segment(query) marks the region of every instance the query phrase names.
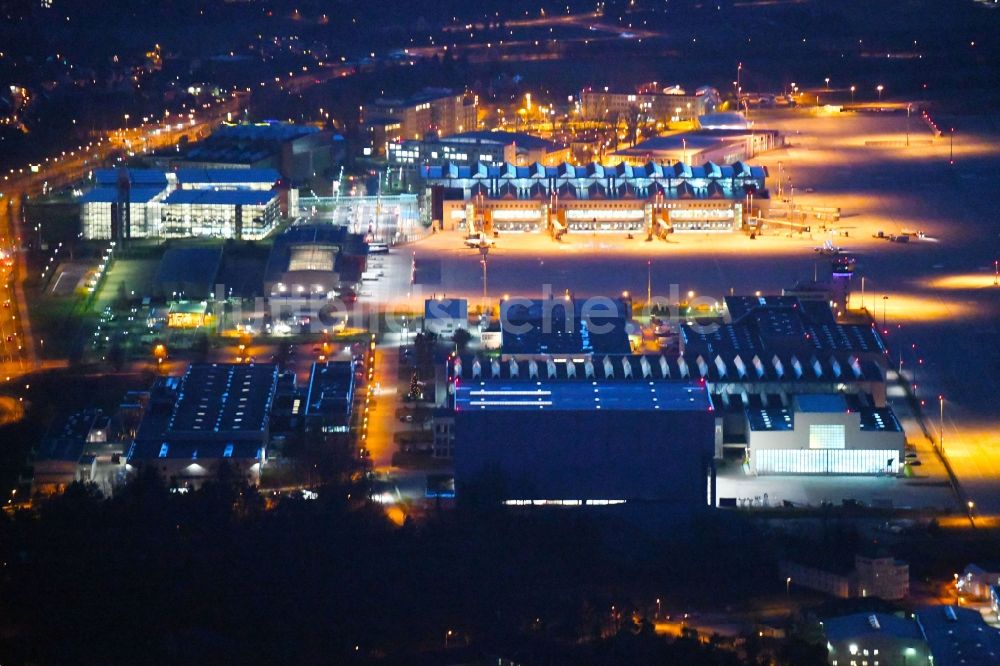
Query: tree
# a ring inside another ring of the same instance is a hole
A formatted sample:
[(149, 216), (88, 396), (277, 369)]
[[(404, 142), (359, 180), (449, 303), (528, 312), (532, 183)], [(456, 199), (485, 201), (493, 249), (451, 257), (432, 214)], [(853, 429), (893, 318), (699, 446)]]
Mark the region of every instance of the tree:
[(465, 328), (458, 328), (454, 333), (452, 338), (458, 353), (463, 353), (467, 347), (473, 336)]

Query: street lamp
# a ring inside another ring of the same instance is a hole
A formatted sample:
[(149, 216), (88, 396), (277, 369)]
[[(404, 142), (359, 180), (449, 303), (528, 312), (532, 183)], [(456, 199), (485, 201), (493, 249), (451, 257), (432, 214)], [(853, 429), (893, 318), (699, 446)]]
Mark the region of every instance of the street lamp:
[(656, 619), (660, 619), (659, 618), (661, 614), (661, 599), (657, 597), (656, 601), (657, 611), (656, 615)]
[(943, 395), (939, 395), (939, 448), (941, 453), (945, 452), (943, 444), (944, 440), (944, 400)]
[(790, 584), (792, 580), (791, 577), (787, 577), (786, 580), (786, 598), (790, 596)]
[(912, 104), (908, 103), (906, 109), (907, 113), (906, 128), (906, 139), (905, 143), (908, 148), (910, 144), (910, 123), (911, 109), (911, 105)]
[(854, 104), (855, 100), (855, 95), (856, 87), (857, 86), (854, 85), (850, 86), (850, 88), (852, 105)]
[(886, 307), (887, 301), (889, 297), (887, 295), (883, 295), (883, 332), (887, 334), (886, 319)]
[(884, 87), (882, 84), (878, 84), (876, 88), (878, 95), (878, 99), (880, 103), (881, 99), (881, 98)]
[(954, 165), (953, 140), (955, 130), (953, 127), (950, 129), (949, 140), (949, 147), (950, 157), (949, 164)]
[(826, 86), (825, 86), (827, 90), (829, 90), (830, 78), (831, 77), (825, 77), (825, 82)]

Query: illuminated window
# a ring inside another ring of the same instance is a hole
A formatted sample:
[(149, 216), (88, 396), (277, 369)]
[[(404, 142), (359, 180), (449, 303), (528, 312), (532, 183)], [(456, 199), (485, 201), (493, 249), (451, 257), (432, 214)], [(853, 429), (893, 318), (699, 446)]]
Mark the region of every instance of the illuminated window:
[(842, 424), (818, 424), (816, 425), (810, 425), (809, 436), (809, 449), (845, 449), (845, 426)]

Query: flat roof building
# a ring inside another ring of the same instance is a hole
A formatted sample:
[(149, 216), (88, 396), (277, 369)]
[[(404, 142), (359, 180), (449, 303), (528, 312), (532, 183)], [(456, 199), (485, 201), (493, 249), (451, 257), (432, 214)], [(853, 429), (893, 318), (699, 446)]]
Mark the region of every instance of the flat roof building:
[(353, 288), (361, 279), (366, 263), (367, 245), (362, 234), (352, 233), (344, 226), (334, 226), (327, 224), (294, 225), (275, 237), (265, 270), (264, 293), (274, 297), (302, 298), (311, 297), (326, 298), (343, 287)]
[(469, 326), (468, 311), (468, 299), (448, 298), (442, 297), (438, 298), (425, 299), (424, 318), (424, 329), (439, 336), (452, 336), (458, 328), (462, 328), (467, 330)]
[(322, 363), (314, 363), (311, 372), (305, 406), (305, 421), (307, 429), (328, 434), (349, 433), (354, 401), (356, 363), (352, 361), (329, 361)]
[(279, 193), (275, 188), (280, 177), (274, 169), (180, 169), (176, 173), (150, 169), (98, 169), (93, 172), (94, 188), (81, 196), (81, 232), (84, 238), (102, 240), (125, 240), (133, 238), (178, 238), (196, 236), (255, 240), (265, 237), (277, 223), (279, 216)]
[(343, 157), (343, 139), (337, 135), (310, 125), (300, 125), (270, 120), (251, 123), (224, 123), (203, 140), (178, 147), (172, 147), (154, 154), (148, 161), (162, 168), (171, 169), (201, 168), (217, 170), (238, 171), (261, 169), (272, 169), (280, 173), (282, 178), (295, 185), (306, 184), (315, 179), (325, 179), (334, 177), (333, 168)]
[(278, 380), (278, 368), (272, 364), (205, 364), (191, 364), (182, 377), (169, 377), (157, 382), (127, 457), (129, 466), (134, 470), (146, 466), (152, 467), (173, 485), (180, 487), (197, 486), (217, 474), (221, 464), (231, 464), (235, 474), (253, 485), (259, 481), (262, 466), (266, 461), (270, 411)]
[(219, 246), (212, 248), (170, 248), (165, 251), (159, 263), (152, 283), (154, 295), (165, 300), (178, 299), (206, 299), (213, 296), (222, 261), (223, 251)]
[(527, 357), (577, 358), (611, 354), (619, 355), (632, 353), (626, 324), (631, 317), (631, 301), (624, 299), (574, 299), (568, 298), (531, 300), (517, 298), (500, 300), (501, 352), (505, 358), (510, 356)]
[(915, 614), (916, 620), (925, 636), (931, 652), (934, 666), (989, 666), (1000, 662), (1000, 631), (986, 623), (982, 614), (978, 609), (960, 607), (952, 605), (940, 605), (921, 608)]
[(124, 444), (114, 440), (109, 441), (110, 420), (100, 409), (88, 409), (71, 415), (42, 441), (33, 458), (32, 492), (45, 495), (61, 492), (73, 482), (96, 483), (107, 496), (120, 481), (119, 474), (123, 470), (121, 457), (124, 452)]
[(654, 356), (623, 356), (583, 361), (552, 359), (545, 361), (463, 357), (450, 360), (449, 368), (454, 414), (454, 449), (456, 484), (460, 498), (463, 492), (515, 505), (554, 504), (577, 506), (614, 504), (636, 500), (649, 500), (686, 508), (705, 506), (714, 501), (713, 437), (715, 419), (707, 392), (701, 382), (673, 378), (666, 374), (665, 363)]
[(537, 162), (547, 165), (555, 165), (570, 159), (570, 150), (568, 146), (528, 134), (499, 131), (474, 131), (460, 133), (445, 137), (430, 137), (420, 140), (405, 140), (389, 144), (389, 162), (397, 166), (418, 168), (423, 164), (438, 164), (449, 162), (470, 165), (480, 162), (491, 164), (507, 162), (519, 165), (527, 165)]
[(871, 666), (877, 661), (882, 666), (930, 666), (939, 662), (932, 656), (926, 640), (917, 622), (905, 616), (885, 613), (857, 613), (850, 615), (828, 618), (823, 621), (823, 628), (827, 639), (828, 661), (831, 666), (862, 666), (866, 662)]

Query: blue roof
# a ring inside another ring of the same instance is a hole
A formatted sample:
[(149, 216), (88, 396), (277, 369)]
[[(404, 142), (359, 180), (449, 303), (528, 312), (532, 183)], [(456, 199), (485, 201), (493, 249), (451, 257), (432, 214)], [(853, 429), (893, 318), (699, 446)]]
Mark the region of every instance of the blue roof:
[(850, 615), (825, 619), (823, 624), (828, 641), (834, 642), (847, 641), (878, 633), (889, 635), (899, 639), (921, 640), (923, 638), (917, 623), (911, 620), (884, 613), (858, 613)]
[[(96, 187), (83, 195), (77, 200), (81, 203), (116, 203), (119, 199), (118, 187)], [(165, 188), (165, 182), (163, 187), (142, 187), (134, 186), (130, 188), (129, 195), (129, 201), (132, 203), (147, 203), (155, 197), (163, 192)]]
[(424, 315), (426, 320), (449, 319), (465, 319), (468, 315), (468, 302), (466, 299), (446, 298), (436, 298), (434, 299), (425, 299), (425, 308)]
[(560, 145), (548, 140), (525, 133), (484, 130), (486, 131), (472, 131), (455, 134), (439, 139), (440, 143), (457, 142), (468, 143), (477, 141), (504, 145), (513, 144), (530, 149), (552, 149), (561, 147)]
[(847, 411), (847, 406), (843, 396), (838, 394), (798, 394), (795, 399), (798, 407), (798, 411), (814, 413), (843, 413)]
[(936, 666), (991, 666), (1000, 662), (1000, 631), (986, 624), (981, 613), (975, 609), (947, 605), (925, 607), (916, 612), (917, 620), (925, 635)]
[(258, 123), (223, 124), (213, 132), (213, 137), (220, 137), (255, 140), (266, 140), (283, 141), (292, 139), (302, 136), (319, 132), (318, 128), (306, 125), (296, 125), (278, 121), (266, 121)]
[(457, 382), (455, 386), (455, 410), (530, 410), (585, 411), (602, 410), (637, 411), (665, 410), (674, 411), (711, 411), (712, 407), (705, 386), (700, 383), (677, 381), (649, 381), (623, 380), (583, 381), (563, 380), (541, 381), (530, 380), (509, 379), (496, 380), (488, 379)]
[(276, 183), (281, 177), (276, 170), (267, 168), (261, 169), (250, 169), (236, 168), (232, 169), (218, 168), (214, 169), (200, 168), (181, 168), (176, 171), (178, 182), (187, 184), (200, 183), (223, 183), (227, 184), (234, 183)]
[(129, 181), (135, 185), (159, 185), (166, 186), (167, 180), (165, 172), (157, 169), (125, 169), (112, 168), (108, 169), (95, 169), (93, 175), (95, 182), (99, 185), (105, 185), (118, 186), (120, 172), (125, 172), (128, 176)]
[(277, 196), (275, 191), (248, 190), (176, 190), (166, 198), (165, 203), (169, 204), (242, 205), (265, 205)]

